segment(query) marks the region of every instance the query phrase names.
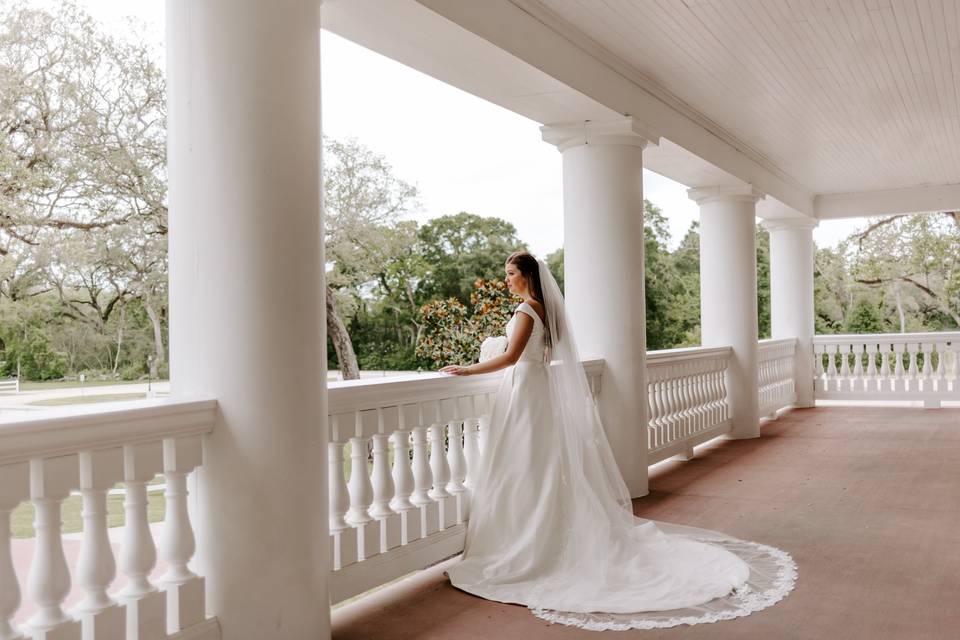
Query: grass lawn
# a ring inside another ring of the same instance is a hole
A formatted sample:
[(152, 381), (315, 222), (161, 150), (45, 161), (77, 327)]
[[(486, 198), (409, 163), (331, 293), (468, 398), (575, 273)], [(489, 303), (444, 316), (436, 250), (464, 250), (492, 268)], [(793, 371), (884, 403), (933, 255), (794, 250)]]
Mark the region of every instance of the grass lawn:
[[(35, 534), (33, 526), (34, 514), (34, 507), (30, 502), (24, 502), (11, 513), (11, 525), (13, 538), (33, 538)], [(63, 533), (74, 533), (82, 531), (82, 496), (71, 496), (63, 502), (61, 513), (63, 524), (62, 529)], [(107, 497), (108, 527), (117, 527), (124, 525), (123, 495), (111, 495)], [(162, 491), (148, 492), (148, 514), (149, 522), (160, 522), (164, 520), (165, 499)]]
[(146, 393), (123, 393), (121, 394), (108, 394), (84, 396), (74, 396), (41, 400), (35, 401), (28, 404), (32, 406), (58, 406), (107, 402), (142, 399), (146, 398)]
[(138, 384), (142, 384), (146, 382), (145, 380), (139, 381), (102, 380), (93, 381), (89, 380), (82, 384), (77, 380), (70, 381), (21, 381), (21, 390), (46, 390), (70, 388), (91, 387), (122, 385)]

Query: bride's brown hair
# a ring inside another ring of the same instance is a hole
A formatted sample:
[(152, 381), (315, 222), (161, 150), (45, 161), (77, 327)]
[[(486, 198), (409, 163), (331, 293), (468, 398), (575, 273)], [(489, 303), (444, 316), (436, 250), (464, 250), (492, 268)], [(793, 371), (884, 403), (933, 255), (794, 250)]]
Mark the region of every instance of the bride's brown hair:
[[(519, 251), (511, 254), (507, 259), (505, 263), (516, 267), (529, 284), (532, 296), (546, 308), (540, 275), (539, 264), (536, 258), (527, 251)], [(545, 338), (548, 349), (553, 347), (554, 339), (563, 331), (560, 327), (552, 328), (548, 326), (548, 322), (544, 320)], [(562, 321), (558, 318), (558, 324), (562, 325)]]
[(531, 292), (534, 298), (542, 304), (545, 304), (539, 272), (539, 265), (535, 257), (525, 251), (519, 251), (511, 254), (507, 259), (505, 264), (515, 265), (529, 284)]

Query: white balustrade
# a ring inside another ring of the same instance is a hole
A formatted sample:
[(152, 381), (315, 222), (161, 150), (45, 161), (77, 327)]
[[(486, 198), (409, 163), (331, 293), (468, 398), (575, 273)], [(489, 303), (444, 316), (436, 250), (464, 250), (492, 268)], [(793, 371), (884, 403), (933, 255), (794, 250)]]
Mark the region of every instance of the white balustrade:
[[(824, 335), (814, 337), (814, 372), (815, 398), (820, 399), (878, 400), (921, 400), (928, 407), (936, 407), (944, 400), (960, 400), (960, 376), (958, 372), (958, 356), (960, 352), (960, 332), (940, 332), (936, 333), (840, 335)], [(853, 357), (853, 367), (848, 366), (847, 357)]]
[(648, 462), (652, 464), (676, 455), (688, 458), (693, 455), (693, 447), (730, 430), (729, 404), (727, 398), (726, 374), (733, 351), (727, 348), (694, 348), (653, 351), (647, 353), (648, 405)]
[[(759, 364), (759, 399), (760, 415), (775, 418), (778, 410), (793, 404), (796, 400), (795, 373), (796, 339), (780, 339), (776, 340), (759, 340), (758, 358)], [(859, 359), (856, 366), (860, 366)]]
[[(204, 620), (203, 582), (186, 567), (195, 549), (194, 534), (187, 515), (186, 478), (202, 461), (201, 436), (214, 428), (215, 400), (145, 401), (120, 409), (75, 408), (51, 411), (0, 424), (0, 639), (143, 640), (168, 637), (168, 633), (196, 629), (198, 639), (219, 637), (215, 620)], [(159, 472), (166, 473), (167, 499), (162, 552), (169, 569), (161, 581), (167, 592), (158, 591), (148, 577), (156, 562), (156, 550), (147, 517), (147, 484)], [(28, 498), (34, 504), (35, 518), (30, 570), (24, 584), (13, 567), (10, 534), (10, 513)], [(108, 535), (106, 505), (108, 490), (124, 481), (126, 521), (119, 564), (129, 580), (115, 601), (108, 592), (115, 578), (117, 565)], [(66, 559), (60, 512), (64, 501), (76, 490), (81, 497), (83, 527), (80, 550), (72, 575)], [(80, 602), (68, 612), (63, 607), (73, 583), (83, 592)], [(25, 600), (35, 612), (24, 623), (18, 613)], [(174, 616), (166, 617), (172, 603)]]

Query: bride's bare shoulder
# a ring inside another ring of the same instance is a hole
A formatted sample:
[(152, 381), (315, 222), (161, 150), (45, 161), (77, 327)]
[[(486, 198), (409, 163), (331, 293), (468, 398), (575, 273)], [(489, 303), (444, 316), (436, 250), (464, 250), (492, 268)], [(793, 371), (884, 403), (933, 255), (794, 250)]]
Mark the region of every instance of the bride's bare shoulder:
[(545, 319), (545, 309), (544, 305), (540, 302), (536, 300), (533, 300), (527, 303), (535, 311), (542, 321), (546, 320)]

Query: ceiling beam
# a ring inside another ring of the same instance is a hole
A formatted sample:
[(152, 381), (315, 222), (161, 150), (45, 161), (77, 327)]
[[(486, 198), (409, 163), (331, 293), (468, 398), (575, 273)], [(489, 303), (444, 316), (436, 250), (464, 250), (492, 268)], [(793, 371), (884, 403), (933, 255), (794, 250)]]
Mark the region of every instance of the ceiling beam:
[(868, 216), (960, 210), (960, 184), (951, 184), (866, 192), (829, 194), (817, 195), (814, 200), (815, 217), (819, 219), (833, 219), (852, 218)]

